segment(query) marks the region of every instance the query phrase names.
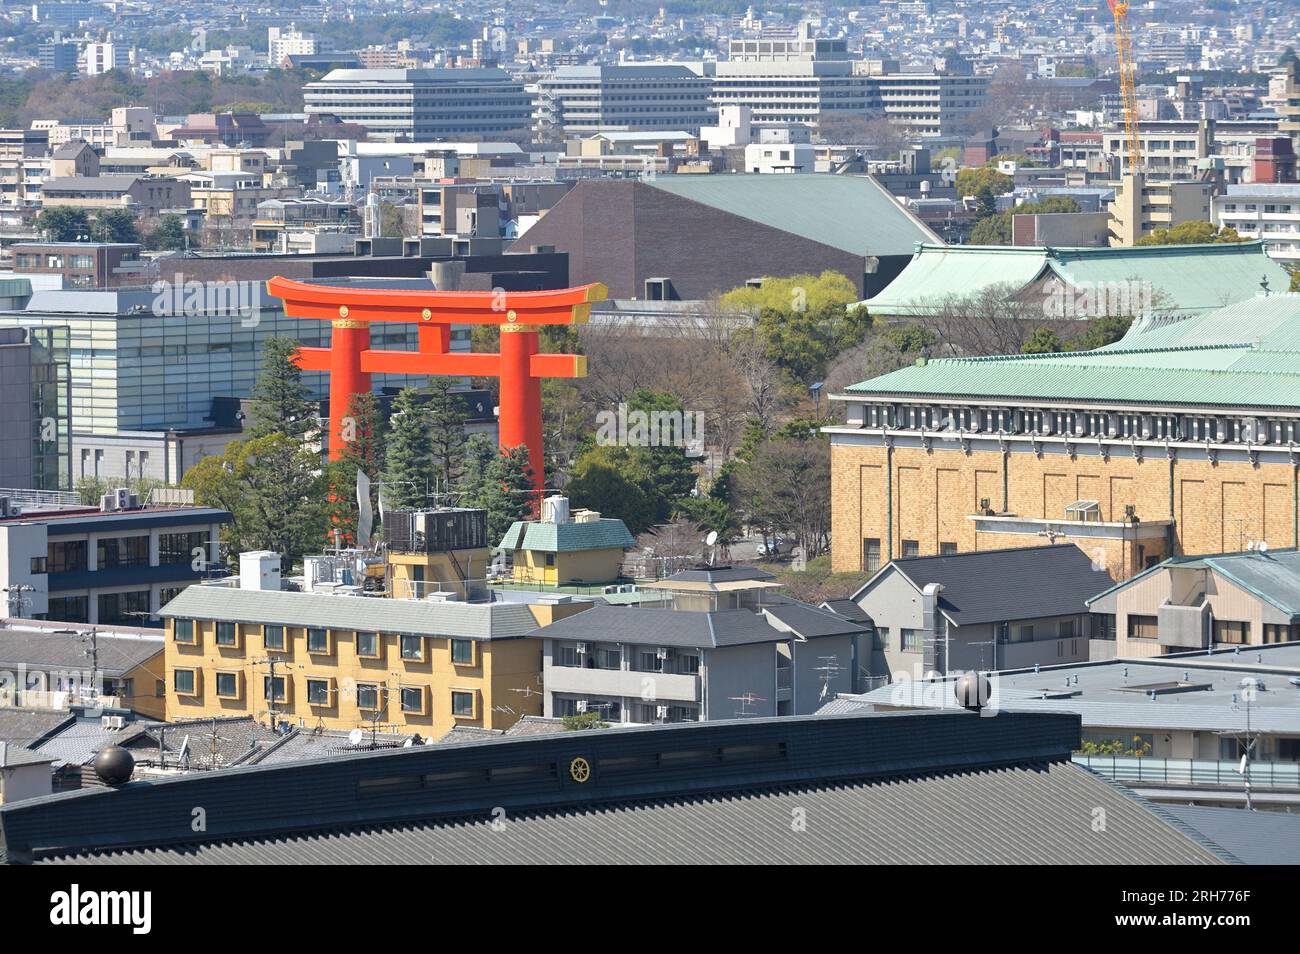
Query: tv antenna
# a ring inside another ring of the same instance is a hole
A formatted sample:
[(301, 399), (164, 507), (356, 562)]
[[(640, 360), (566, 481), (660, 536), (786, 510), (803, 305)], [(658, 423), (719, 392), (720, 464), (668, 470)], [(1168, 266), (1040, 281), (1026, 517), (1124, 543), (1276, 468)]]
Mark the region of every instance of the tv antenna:
[(737, 696), (728, 697), (730, 701), (739, 703), (739, 709), (736, 713), (737, 717), (747, 717), (760, 714), (750, 709), (750, 705), (767, 701), (764, 697), (760, 697), (750, 690)]

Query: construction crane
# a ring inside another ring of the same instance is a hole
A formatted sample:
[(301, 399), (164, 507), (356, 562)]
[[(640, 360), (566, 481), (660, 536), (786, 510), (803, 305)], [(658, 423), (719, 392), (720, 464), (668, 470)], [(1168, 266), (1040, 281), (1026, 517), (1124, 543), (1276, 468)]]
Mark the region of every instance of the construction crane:
[(1140, 172), (1142, 167), (1141, 146), (1138, 125), (1136, 89), (1136, 71), (1132, 53), (1131, 34), (1128, 19), (1128, 0), (1106, 0), (1114, 19), (1122, 104), (1127, 144), (1127, 172), (1131, 174)]

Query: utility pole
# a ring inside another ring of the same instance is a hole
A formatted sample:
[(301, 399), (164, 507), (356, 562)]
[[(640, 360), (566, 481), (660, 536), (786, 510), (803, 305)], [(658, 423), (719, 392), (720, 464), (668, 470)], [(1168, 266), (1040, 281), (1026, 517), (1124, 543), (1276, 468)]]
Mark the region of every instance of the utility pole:
[(27, 583), (18, 583), (4, 587), (7, 600), (7, 613), (10, 618), (21, 618), (24, 605), (30, 606), (31, 598), (23, 594), (35, 591), (35, 587)]

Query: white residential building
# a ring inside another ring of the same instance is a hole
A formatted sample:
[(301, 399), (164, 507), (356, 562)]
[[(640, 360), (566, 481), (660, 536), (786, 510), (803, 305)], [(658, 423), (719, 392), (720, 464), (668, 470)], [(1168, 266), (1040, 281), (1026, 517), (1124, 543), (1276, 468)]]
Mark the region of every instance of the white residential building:
[(1212, 205), (1212, 221), (1217, 225), (1234, 228), (1242, 237), (1263, 240), (1266, 250), (1271, 257), (1285, 264), (1300, 265), (1300, 184), (1260, 184), (1229, 185), (1225, 194), (1214, 197)]

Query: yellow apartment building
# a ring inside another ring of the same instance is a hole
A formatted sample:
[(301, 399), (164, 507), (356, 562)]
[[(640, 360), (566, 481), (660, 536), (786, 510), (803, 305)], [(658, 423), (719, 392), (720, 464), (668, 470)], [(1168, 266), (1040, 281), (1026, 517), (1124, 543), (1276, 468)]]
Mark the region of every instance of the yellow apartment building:
[(159, 614), (165, 619), (166, 711), (168, 720), (249, 714), (260, 721), (330, 729), (375, 728), (438, 738), (457, 726), (505, 729), (525, 715), (541, 715), (541, 643), (525, 637), (540, 627), (588, 608), (592, 604), (554, 595), (534, 602), (476, 602), (399, 599), (196, 584), (179, 593)]

